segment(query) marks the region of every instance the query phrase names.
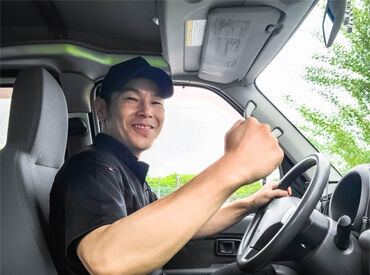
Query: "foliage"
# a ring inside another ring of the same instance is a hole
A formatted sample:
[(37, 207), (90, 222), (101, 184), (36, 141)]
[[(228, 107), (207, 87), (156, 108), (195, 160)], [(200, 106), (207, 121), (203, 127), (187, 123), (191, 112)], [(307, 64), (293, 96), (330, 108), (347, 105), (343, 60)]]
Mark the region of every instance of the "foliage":
[[(176, 190), (188, 182), (196, 176), (196, 174), (180, 174), (175, 173), (162, 177), (153, 177), (147, 176), (146, 180), (154, 193), (160, 198), (164, 197)], [(240, 188), (230, 197), (229, 201), (233, 201), (250, 195), (254, 193), (260, 189), (261, 185), (260, 181)]]
[[(149, 185), (154, 187), (158, 185), (158, 180), (160, 183), (161, 187), (180, 187), (192, 179), (197, 175), (195, 174), (180, 174), (175, 173), (162, 177), (152, 177), (148, 176), (147, 179), (146, 179)], [(178, 178), (179, 183), (177, 183), (177, 176)]]
[(310, 108), (304, 104), (297, 104), (290, 96), (285, 98), (300, 112), (309, 125), (300, 127), (313, 144), (321, 151), (325, 151), (334, 157), (334, 162), (342, 173), (356, 165), (370, 162), (370, 151), (369, 147), (370, 131), (370, 54), (369, 10), (370, 0), (362, 0), (352, 4), (354, 15), (354, 27), (353, 32), (349, 34), (343, 32), (349, 45), (341, 44), (335, 44), (329, 49), (327, 54), (316, 54), (313, 58), (317, 60), (318, 65), (306, 67), (305, 78), (314, 84), (315, 90), (328, 104), (328, 109), (332, 108), (332, 113), (324, 112), (316, 108)]
[(166, 196), (179, 188), (188, 182), (196, 176), (196, 174), (180, 174), (174, 173), (163, 177), (147, 177), (146, 180), (154, 193), (156, 193), (159, 198), (165, 197)]

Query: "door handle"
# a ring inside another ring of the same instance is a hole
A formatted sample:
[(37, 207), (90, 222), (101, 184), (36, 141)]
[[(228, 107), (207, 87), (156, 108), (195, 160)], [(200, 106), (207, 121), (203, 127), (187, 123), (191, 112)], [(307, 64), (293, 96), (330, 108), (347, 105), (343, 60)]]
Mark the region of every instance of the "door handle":
[(223, 256), (235, 256), (236, 254), (241, 241), (240, 239), (217, 239), (216, 242), (216, 255)]

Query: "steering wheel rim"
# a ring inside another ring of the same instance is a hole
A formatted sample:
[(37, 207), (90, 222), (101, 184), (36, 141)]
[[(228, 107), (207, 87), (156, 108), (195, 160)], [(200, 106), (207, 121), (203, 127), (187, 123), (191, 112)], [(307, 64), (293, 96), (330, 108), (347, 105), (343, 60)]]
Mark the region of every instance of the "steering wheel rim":
[[(248, 272), (252, 271), (256, 271), (274, 260), (277, 255), (281, 253), (288, 244), (301, 230), (313, 211), (323, 192), (329, 177), (330, 169), (330, 164), (326, 157), (320, 153), (316, 153), (304, 159), (295, 165), (281, 180), (277, 188), (282, 189), (287, 189), (293, 183), (296, 178), (309, 169), (316, 165), (314, 175), (304, 195), (295, 210), (291, 214), (285, 223), (265, 246), (261, 250), (257, 251), (249, 245), (254, 235), (258, 230), (259, 225), (262, 218), (272, 201), (257, 212), (246, 231), (240, 244), (237, 254), (237, 264), (240, 270)], [(248, 257), (250, 253), (252, 257)]]

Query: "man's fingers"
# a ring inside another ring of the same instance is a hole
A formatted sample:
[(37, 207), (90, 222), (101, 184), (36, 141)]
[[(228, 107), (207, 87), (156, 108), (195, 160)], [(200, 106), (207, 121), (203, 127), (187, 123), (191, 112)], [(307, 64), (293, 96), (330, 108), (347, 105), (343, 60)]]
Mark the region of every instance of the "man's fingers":
[(258, 119), (254, 117), (249, 117), (250, 118), (246, 118), (244, 121), (252, 123), (252, 122), (255, 123), (259, 123)]
[(233, 125), (227, 132), (225, 136), (226, 139), (227, 137), (232, 131), (234, 129), (240, 125), (240, 124), (244, 122), (244, 120), (240, 120), (236, 121)]
[(273, 190), (275, 187), (276, 189), (276, 186), (280, 183), (277, 181), (273, 181), (275, 182), (268, 182), (267, 184), (271, 186)]
[[(265, 185), (268, 185), (272, 187), (272, 189), (276, 188), (280, 182), (276, 181), (272, 182), (269, 182)], [(288, 189), (285, 191), (287, 191), (289, 196), (292, 194), (291, 188), (289, 186)]]
[(231, 131), (245, 121), (241, 119), (237, 121), (236, 121), (230, 129), (229, 132)]
[(276, 197), (284, 197), (289, 195), (288, 191), (279, 189), (274, 190), (272, 191), (275, 198)]

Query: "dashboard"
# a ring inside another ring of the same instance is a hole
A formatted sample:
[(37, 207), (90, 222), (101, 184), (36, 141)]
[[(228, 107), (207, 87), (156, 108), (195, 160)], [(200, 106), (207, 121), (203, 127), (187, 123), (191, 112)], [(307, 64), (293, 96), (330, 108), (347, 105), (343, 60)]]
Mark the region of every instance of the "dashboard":
[(370, 184), (370, 164), (362, 164), (353, 168), (341, 179), (332, 195), (329, 206), (329, 215), (334, 221), (338, 221), (342, 216), (346, 215), (352, 220), (352, 230), (359, 233), (367, 229), (369, 224), (369, 217)]

